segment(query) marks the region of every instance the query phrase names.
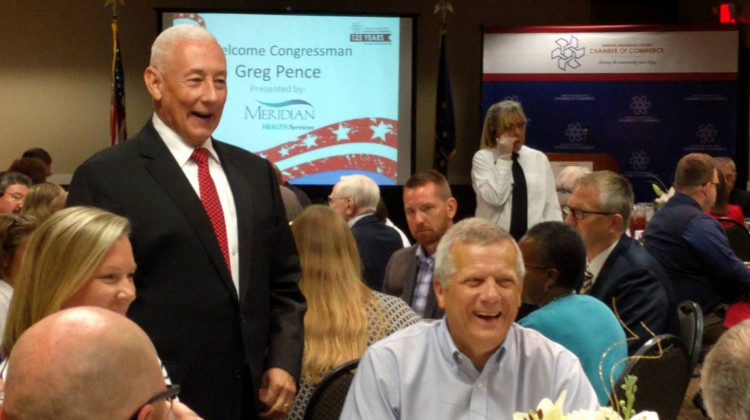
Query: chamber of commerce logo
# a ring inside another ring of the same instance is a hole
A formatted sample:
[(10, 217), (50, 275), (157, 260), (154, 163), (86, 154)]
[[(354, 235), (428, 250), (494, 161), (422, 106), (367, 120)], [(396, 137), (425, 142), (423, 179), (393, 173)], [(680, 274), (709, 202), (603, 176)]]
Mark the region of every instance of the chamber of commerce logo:
[(713, 143), (716, 139), (718, 131), (713, 125), (709, 123), (710, 124), (703, 124), (699, 125), (698, 129), (696, 132), (696, 139), (702, 144)]
[(582, 142), (586, 139), (588, 131), (586, 127), (583, 126), (578, 122), (568, 124), (565, 131), (565, 135), (570, 143), (578, 143)]
[(582, 65), (578, 60), (585, 55), (585, 47), (579, 47), (579, 41), (576, 37), (571, 35), (569, 39), (561, 38), (557, 39), (555, 43), (558, 47), (552, 50), (551, 55), (551, 59), (557, 59), (556, 64), (561, 70), (565, 71), (569, 68), (576, 69)]
[(633, 170), (640, 171), (646, 170), (650, 162), (650, 158), (647, 153), (643, 150), (637, 150), (632, 153), (629, 159), (629, 162)]
[(633, 97), (630, 104), (630, 108), (635, 115), (644, 115), (648, 114), (651, 103), (645, 95), (640, 95), (642, 96), (637, 96)]

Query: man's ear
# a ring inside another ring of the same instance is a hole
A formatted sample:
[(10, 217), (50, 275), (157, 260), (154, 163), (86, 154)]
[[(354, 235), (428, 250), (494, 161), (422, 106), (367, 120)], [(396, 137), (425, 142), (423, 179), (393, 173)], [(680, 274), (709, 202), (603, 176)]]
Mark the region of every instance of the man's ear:
[(446, 205), (448, 210), (448, 215), (450, 219), (453, 219), (457, 211), (457, 202), (455, 198), (451, 197), (446, 201)]
[(144, 81), (146, 85), (147, 89), (152, 97), (156, 101), (160, 100), (162, 96), (162, 91), (163, 79), (161, 73), (154, 67), (148, 66), (144, 73)]
[[(618, 232), (622, 231), (623, 221), (624, 220), (622, 215), (618, 213), (614, 213), (612, 220), (612, 224), (611, 227), (615, 229)], [(627, 225), (624, 229), (628, 229)]]
[(439, 308), (444, 309), (445, 309), (444, 296), (444, 290), (442, 284), (439, 280), (438, 278), (434, 278), (433, 281), (433, 285), (437, 302)]
[(138, 413), (136, 417), (137, 419), (138, 420), (156, 420), (154, 407), (150, 404), (146, 404), (140, 408)]

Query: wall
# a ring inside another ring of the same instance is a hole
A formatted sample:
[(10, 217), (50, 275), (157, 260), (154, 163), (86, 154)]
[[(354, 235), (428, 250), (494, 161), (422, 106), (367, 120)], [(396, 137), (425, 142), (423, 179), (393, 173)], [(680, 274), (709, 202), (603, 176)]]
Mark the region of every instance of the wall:
[[(83, 160), (109, 144), (110, 74), (112, 44), (110, 27), (111, 9), (103, 6), (104, 1), (58, 0), (0, 0), (0, 159), (0, 168), (5, 168), (27, 148), (37, 146), (47, 149), (54, 158), (53, 171), (57, 174), (70, 174)], [(611, 0), (507, 0), (502, 2), (481, 0), (452, 0), (455, 14), (448, 16), (448, 51), (454, 98), (458, 141), (457, 151), (450, 163), (449, 179), (454, 183), (468, 183), (472, 155), (478, 147), (481, 122), (480, 107), (481, 60), (481, 26), (554, 25), (574, 25), (591, 24), (592, 14), (611, 23), (619, 23), (616, 12), (623, 2)], [(432, 13), (437, 0), (393, 1), (373, 2), (360, 0), (340, 1), (305, 0), (275, 1), (262, 0), (251, 3), (254, 10), (282, 10), (378, 13), (418, 13), (416, 118), (417, 170), (430, 168), (432, 159), (437, 69), (439, 17)], [(119, 13), (121, 45), (125, 70), (128, 134), (135, 134), (151, 114), (150, 100), (142, 81), (142, 73), (148, 63), (149, 47), (156, 34), (156, 7), (209, 7), (213, 9), (246, 8), (249, 3), (229, 0), (199, 1), (128, 0)], [(713, 22), (710, 0), (690, 0), (677, 3), (640, 2), (638, 11), (628, 14), (629, 24), (640, 15), (645, 19), (657, 8), (660, 16), (686, 23)]]

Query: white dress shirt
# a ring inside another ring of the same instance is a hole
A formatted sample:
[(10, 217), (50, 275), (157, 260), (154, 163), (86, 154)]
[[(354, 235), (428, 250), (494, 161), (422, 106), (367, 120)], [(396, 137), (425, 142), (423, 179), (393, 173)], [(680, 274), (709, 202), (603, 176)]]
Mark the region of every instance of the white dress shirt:
[[(513, 187), (512, 164), (511, 160), (500, 159), (497, 150), (498, 149), (480, 149), (473, 157), (471, 174), (472, 178), (472, 185), (477, 197), (477, 204), (475, 216), (485, 219), (497, 225), (503, 229), (509, 232), (512, 204), (512, 191)], [(528, 208), (528, 228), (545, 221), (562, 221), (562, 215), (556, 191), (553, 174), (548, 160), (544, 153), (522, 145), (518, 160), (524, 172), (527, 186)]]
[[(239, 269), (238, 246), (238, 233), (236, 209), (231, 188), (218, 156), (212, 145), (210, 136), (201, 146), (209, 151), (209, 172), (215, 184), (224, 215), (232, 279), (238, 294), (239, 294)], [(178, 134), (164, 123), (158, 116), (153, 114), (153, 123), (156, 130), (184, 173), (196, 193), (200, 198), (200, 186), (198, 176), (198, 166), (191, 158), (194, 148), (185, 143)]]

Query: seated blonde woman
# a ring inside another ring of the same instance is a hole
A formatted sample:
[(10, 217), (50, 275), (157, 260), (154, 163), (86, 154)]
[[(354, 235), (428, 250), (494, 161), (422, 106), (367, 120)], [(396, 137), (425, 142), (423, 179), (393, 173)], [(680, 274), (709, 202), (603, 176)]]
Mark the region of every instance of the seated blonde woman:
[(39, 222), (42, 222), (48, 218), (54, 213), (64, 208), (65, 202), (67, 197), (67, 193), (63, 188), (56, 184), (44, 182), (45, 183), (36, 184), (30, 187), (24, 199), (23, 206), (21, 210), (21, 214), (33, 217)]
[[(72, 207), (56, 213), (38, 227), (28, 238), (24, 257), (15, 281), (14, 295), (11, 302), (0, 351), (6, 361), (20, 335), (32, 325), (48, 315), (63, 309), (78, 306), (95, 306), (111, 310), (124, 316), (129, 306), (135, 298), (133, 278), (136, 267), (129, 238), (130, 225), (127, 219), (99, 209), (83, 207)], [(5, 379), (6, 365), (4, 361), (0, 368), (0, 375)]]
[(400, 299), (371, 290), (362, 281), (360, 258), (355, 240), (346, 222), (333, 210), (327, 206), (313, 205), (304, 210), (295, 221), (292, 228), (299, 254), (302, 272), (300, 289), (307, 300), (308, 308), (304, 319), (305, 343), (300, 389), (287, 419), (301, 420), (313, 391), (325, 375), (343, 363), (359, 358), (369, 345), (404, 327), (417, 323), (420, 319), (405, 302)]

